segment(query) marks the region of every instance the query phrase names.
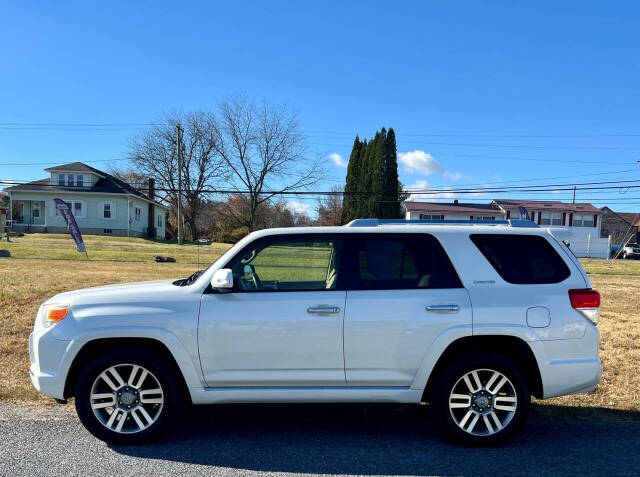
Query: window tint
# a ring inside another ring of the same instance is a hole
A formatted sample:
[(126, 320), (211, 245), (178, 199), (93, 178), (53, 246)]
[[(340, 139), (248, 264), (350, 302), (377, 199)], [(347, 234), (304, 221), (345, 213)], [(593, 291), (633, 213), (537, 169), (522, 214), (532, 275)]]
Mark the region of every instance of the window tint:
[(440, 244), (432, 235), (416, 234), (396, 236), (375, 234), (363, 236), (361, 235), (351, 238), (352, 249), (349, 254), (356, 259), (348, 285), (348, 289), (405, 289), (428, 288), (460, 288), (462, 285), (449, 259)]
[(558, 283), (568, 278), (571, 272), (563, 260), (544, 237), (533, 235), (474, 234), (469, 237), (503, 279), (508, 282), (516, 284), (539, 284)]
[(234, 291), (288, 291), (336, 289), (338, 281), (338, 270), (340, 258), (341, 242), (331, 239), (308, 237), (284, 238), (276, 236), (254, 242), (233, 258), (226, 268), (232, 268), (234, 279)]

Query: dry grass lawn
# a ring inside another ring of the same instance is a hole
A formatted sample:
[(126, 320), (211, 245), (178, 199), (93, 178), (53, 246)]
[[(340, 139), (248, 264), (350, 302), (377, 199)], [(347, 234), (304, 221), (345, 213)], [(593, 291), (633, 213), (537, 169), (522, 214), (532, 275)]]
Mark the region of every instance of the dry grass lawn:
[[(28, 248), (30, 258), (0, 259), (0, 393), (0, 399), (44, 404), (52, 401), (39, 395), (32, 387), (28, 377), (28, 338), (39, 305), (49, 297), (63, 291), (111, 283), (184, 277), (196, 270), (193, 250), (181, 251), (174, 245), (145, 242), (98, 238), (90, 249), (100, 246), (110, 251), (109, 259), (121, 261), (50, 260), (44, 258), (59, 258), (57, 247), (69, 248), (68, 242), (32, 236), (21, 244), (13, 246), (11, 254), (20, 255)], [(605, 417), (640, 419), (640, 262), (617, 262), (612, 265), (600, 260), (584, 260), (584, 264), (591, 277), (593, 284), (602, 294), (602, 306), (599, 327), (601, 331), (601, 355), (604, 365), (603, 380), (595, 392), (542, 401), (537, 408), (542, 413), (557, 413), (558, 409), (580, 417)], [(164, 248), (166, 254), (177, 255), (183, 259), (174, 264), (158, 264), (151, 262), (151, 256), (160, 253), (157, 248)], [(225, 250), (227, 246), (214, 244), (207, 252), (205, 262), (210, 262)], [(6, 248), (3, 242), (0, 248)]]

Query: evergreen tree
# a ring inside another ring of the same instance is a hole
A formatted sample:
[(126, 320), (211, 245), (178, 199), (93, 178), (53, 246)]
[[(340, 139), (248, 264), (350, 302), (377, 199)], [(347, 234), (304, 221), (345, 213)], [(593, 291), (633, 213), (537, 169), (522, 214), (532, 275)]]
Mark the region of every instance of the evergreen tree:
[(342, 222), (344, 225), (358, 216), (358, 194), (361, 171), (361, 159), (363, 144), (356, 135), (353, 146), (348, 165), (344, 194), (342, 216)]
[(398, 218), (402, 217), (401, 202), (406, 198), (398, 179), (396, 141), (393, 129), (377, 131), (372, 141), (362, 141), (356, 136), (348, 165), (342, 219), (343, 224), (357, 218)]
[(398, 174), (397, 151), (394, 128), (390, 128), (387, 133), (383, 148), (383, 186), (380, 218), (399, 218), (402, 216), (401, 203), (402, 199), (401, 194), (402, 189), (399, 181)]

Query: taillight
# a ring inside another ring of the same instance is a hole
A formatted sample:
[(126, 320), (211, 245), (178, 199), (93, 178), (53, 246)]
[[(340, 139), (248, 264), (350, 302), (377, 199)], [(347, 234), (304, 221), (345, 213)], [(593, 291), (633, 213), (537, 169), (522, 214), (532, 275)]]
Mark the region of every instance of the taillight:
[(579, 311), (588, 319), (593, 323), (597, 324), (599, 314), (600, 300), (600, 295), (598, 291), (590, 289), (574, 289), (569, 291), (569, 295), (572, 307)]

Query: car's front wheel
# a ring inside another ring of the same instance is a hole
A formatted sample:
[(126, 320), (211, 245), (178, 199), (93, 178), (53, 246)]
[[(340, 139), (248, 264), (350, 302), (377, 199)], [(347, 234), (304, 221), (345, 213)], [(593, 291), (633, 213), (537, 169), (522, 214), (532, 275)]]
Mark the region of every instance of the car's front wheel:
[(104, 441), (114, 444), (132, 444), (147, 441), (159, 435), (178, 415), (182, 401), (179, 383), (173, 370), (162, 357), (149, 350), (142, 352), (131, 350), (112, 350), (98, 357), (87, 365), (78, 378), (75, 394), (75, 404), (78, 415), (84, 426), (95, 436)]
[(439, 376), (435, 385), (432, 402), (435, 411), (445, 427), (456, 440), (473, 445), (493, 445), (511, 438), (520, 428), (526, 419), (530, 402), (530, 396), (526, 381), (517, 367), (513, 366), (507, 358), (499, 355), (479, 353), (448, 366)]

